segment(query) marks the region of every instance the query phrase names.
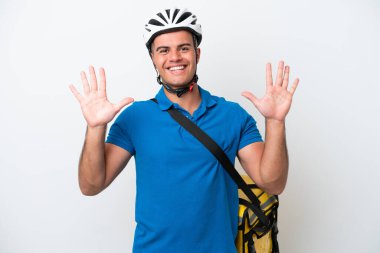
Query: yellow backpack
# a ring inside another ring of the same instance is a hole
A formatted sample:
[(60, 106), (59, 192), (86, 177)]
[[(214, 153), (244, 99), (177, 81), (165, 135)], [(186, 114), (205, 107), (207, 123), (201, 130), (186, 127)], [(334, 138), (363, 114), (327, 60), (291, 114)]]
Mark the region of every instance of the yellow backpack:
[(261, 209), (268, 218), (270, 220), (271, 226), (265, 228), (253, 211), (252, 204), (250, 201), (240, 188), (239, 191), (239, 210), (238, 214), (239, 218), (238, 233), (235, 242), (236, 247), (239, 253), (279, 253), (279, 248), (277, 238), (278, 229), (277, 228), (277, 211), (279, 204), (278, 196), (274, 195), (270, 195), (261, 190), (251, 179), (248, 175), (241, 175), (244, 180), (254, 194), (259, 200)]

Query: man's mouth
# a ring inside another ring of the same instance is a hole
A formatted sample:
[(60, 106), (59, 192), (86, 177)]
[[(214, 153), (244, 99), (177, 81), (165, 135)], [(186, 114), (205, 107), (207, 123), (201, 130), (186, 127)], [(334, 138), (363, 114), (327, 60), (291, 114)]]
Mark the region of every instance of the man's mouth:
[(169, 67), (168, 69), (171, 71), (183, 70), (185, 67), (185, 65), (179, 65), (181, 66), (177, 66)]

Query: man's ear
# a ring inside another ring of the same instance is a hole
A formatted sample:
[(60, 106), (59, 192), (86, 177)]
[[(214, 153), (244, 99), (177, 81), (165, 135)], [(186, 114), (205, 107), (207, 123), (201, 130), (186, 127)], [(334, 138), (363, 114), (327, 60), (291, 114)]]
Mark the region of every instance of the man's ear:
[(201, 51), (199, 47), (198, 49), (197, 47), (196, 52), (197, 57), (196, 61), (197, 65), (199, 63)]
[(155, 69), (157, 69), (157, 68), (153, 60), (153, 54), (150, 50), (149, 54), (151, 58), (152, 64), (153, 64)]

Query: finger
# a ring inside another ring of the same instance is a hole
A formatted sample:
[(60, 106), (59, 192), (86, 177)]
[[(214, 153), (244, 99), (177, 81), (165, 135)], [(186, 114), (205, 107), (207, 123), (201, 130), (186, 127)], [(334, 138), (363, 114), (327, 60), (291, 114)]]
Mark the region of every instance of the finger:
[(104, 68), (101, 67), (99, 70), (99, 90), (101, 94), (106, 95), (106, 79), (105, 72)]
[(250, 92), (246, 91), (241, 94), (241, 95), (245, 97), (249, 100), (250, 100), (255, 106), (258, 101), (257, 97), (253, 94)]
[(267, 63), (266, 68), (266, 83), (267, 89), (273, 86), (272, 71), (271, 67), (271, 63)]
[(297, 78), (294, 82), (291, 88), (290, 87), (290, 91), (289, 91), (291, 94), (292, 96), (295, 92), (299, 82), (299, 78)]
[(90, 88), (86, 75), (84, 71), (83, 71), (80, 73), (83, 86), (84, 94), (87, 95), (88, 95), (89, 91), (90, 93)]
[(284, 66), (284, 62), (282, 61), (280, 61), (278, 67), (276, 80), (275, 85), (282, 86), (283, 78)]
[(282, 87), (285, 87), (283, 88), (287, 89), (289, 80), (289, 76), (290, 68), (289, 66), (285, 66), (285, 73), (283, 82)]
[(98, 89), (96, 76), (95, 71), (93, 66), (89, 66), (90, 77), (91, 91), (93, 92), (97, 92)]
[(78, 101), (81, 102), (83, 98), (82, 97), (81, 95), (77, 90), (74, 85), (70, 84), (69, 87), (71, 91)]
[(124, 107), (129, 104), (133, 102), (134, 100), (133, 98), (127, 97), (129, 98), (125, 98), (119, 102), (119, 103), (115, 105), (115, 108), (117, 112), (119, 111)]

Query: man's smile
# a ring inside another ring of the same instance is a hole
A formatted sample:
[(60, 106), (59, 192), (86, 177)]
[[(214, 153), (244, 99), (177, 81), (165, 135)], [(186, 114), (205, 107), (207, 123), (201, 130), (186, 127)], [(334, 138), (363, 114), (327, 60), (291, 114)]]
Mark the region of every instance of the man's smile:
[(184, 73), (184, 71), (187, 66), (188, 65), (175, 65), (177, 66), (172, 66), (167, 68), (171, 74), (180, 74)]
[(170, 69), (171, 71), (174, 70), (181, 70), (185, 68), (185, 66), (183, 65), (179, 65), (181, 66), (177, 66), (169, 67), (169, 71)]

